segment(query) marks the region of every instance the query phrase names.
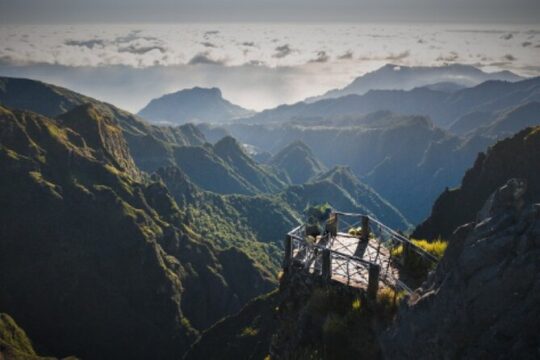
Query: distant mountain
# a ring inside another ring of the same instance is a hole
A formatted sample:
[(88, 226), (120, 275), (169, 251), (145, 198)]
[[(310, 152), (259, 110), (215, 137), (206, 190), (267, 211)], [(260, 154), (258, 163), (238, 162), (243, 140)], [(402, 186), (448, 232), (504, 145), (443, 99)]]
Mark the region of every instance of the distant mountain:
[[(328, 181), (343, 189), (360, 209), (366, 213), (369, 213), (383, 222), (390, 224), (396, 228), (404, 230), (408, 228), (408, 222), (401, 212), (380, 195), (371, 187), (359, 180), (357, 176), (352, 171), (350, 167), (346, 166), (336, 166), (328, 171), (319, 175), (314, 178), (311, 183), (316, 184), (322, 182)], [(335, 204), (336, 208), (341, 209), (341, 205), (346, 212), (351, 207), (348, 205)], [(328, 199), (328, 203), (333, 203), (335, 200)]]
[(78, 106), (85, 104), (91, 104), (107, 117), (115, 119), (122, 131), (137, 166), (143, 170), (151, 172), (162, 166), (174, 165), (172, 147), (180, 145), (201, 145), (206, 141), (203, 134), (195, 127), (189, 124), (177, 127), (161, 127), (149, 125), (139, 117), (114, 106), (57, 86), (34, 80), (0, 77), (0, 103), (12, 108), (30, 110), (48, 117), (55, 117)]
[(513, 135), (526, 127), (540, 125), (540, 102), (536, 101), (531, 101), (499, 111), (491, 112), (474, 112), (466, 115), (454, 122), (448, 130), (459, 135), (471, 136), (478, 135), (487, 136), (499, 139)]
[(213, 144), (225, 137), (231, 134), (223, 127), (219, 125), (206, 123), (200, 123), (196, 125), (197, 127), (207, 140), (209, 142)]
[(301, 102), (290, 105), (284, 105), (258, 113), (241, 121), (247, 124), (279, 124), (313, 118), (333, 118), (347, 116), (358, 116), (384, 110), (406, 115), (418, 115), (429, 116), (436, 125), (443, 127), (447, 127), (465, 115), (475, 112), (488, 112), (492, 113), (533, 101), (540, 101), (540, 78), (534, 78), (515, 82), (501, 81), (487, 81), (471, 88), (467, 88), (453, 92), (436, 91), (425, 87), (415, 88), (411, 90), (371, 90), (363, 95), (352, 94), (337, 98), (325, 99), (311, 103)]
[(477, 129), (487, 125), (494, 120), (492, 112), (474, 111), (469, 113), (462, 116), (456, 120), (449, 126), (448, 130), (453, 133), (461, 136), (466, 135), (472, 132)]
[(206, 144), (202, 146), (183, 146), (174, 148), (174, 154), (175, 164), (197, 185), (206, 190), (224, 194), (256, 194), (261, 192), (268, 193), (275, 192), (284, 188), (286, 184), (281, 181), (276, 175), (259, 165), (246, 154), (238, 142), (231, 137), (225, 137), (214, 145)]
[(152, 100), (137, 114), (152, 122), (164, 124), (182, 124), (190, 122), (198, 123), (196, 122), (220, 123), (251, 115), (253, 112), (245, 109), (228, 101), (222, 97), (221, 91), (217, 88), (206, 88), (194, 87), (196, 88), (181, 90)]
[(524, 198), (530, 202), (540, 202), (540, 171), (538, 159), (540, 158), (540, 127), (527, 128), (510, 138), (499, 141), (485, 153), (481, 153), (477, 158), (473, 167), (466, 172), (460, 187), (453, 189), (446, 189), (435, 202), (430, 217), (415, 229), (413, 234), (414, 238), (422, 238), (433, 239), (438, 237), (449, 238), (457, 226), (473, 221), (476, 215), (490, 194), (503, 185), (511, 178), (518, 178), (527, 180), (527, 192)]
[(369, 214), (384, 221), (397, 229), (407, 230), (411, 225), (404, 216), (371, 188), (360, 182), (346, 167), (336, 167), (310, 182), (303, 184), (290, 186), (280, 193), (275, 195), (283, 202), (287, 204), (299, 213), (303, 213), (306, 207), (313, 204), (325, 203), (329, 203), (332, 207), (341, 211)]
[(482, 134), (499, 138), (510, 136), (527, 127), (540, 125), (540, 102), (536, 101), (533, 101), (502, 112), (493, 122), (488, 125), (475, 130), (476, 133)]
[(292, 184), (301, 184), (306, 182), (314, 176), (326, 170), (325, 166), (314, 156), (310, 148), (304, 143), (300, 141), (295, 141), (284, 148), (269, 160), (268, 164), (284, 171)]
[(354, 94), (358, 95), (362, 95), (371, 90), (410, 90), (417, 87), (428, 87), (434, 90), (448, 92), (456, 91), (460, 87), (471, 87), (488, 80), (516, 81), (524, 79), (523, 78), (508, 71), (504, 71), (492, 73), (487, 73), (473, 66), (457, 64), (446, 65), (438, 67), (412, 67), (389, 64), (355, 79), (352, 83), (341, 89), (332, 90), (321, 96), (310, 98), (305, 102), (313, 102), (324, 99), (333, 98)]
[(449, 93), (452, 93), (463, 89), (467, 87), (463, 85), (452, 82), (440, 82), (432, 84), (431, 84), (424, 86), (422, 86), (431, 90)]
[(408, 220), (414, 223), (422, 221), (428, 214), (435, 198), (448, 186), (457, 186), (466, 169), (472, 165), (478, 152), (485, 150), (496, 139), (479, 136), (468, 138), (461, 138), (437, 127), (429, 119), (419, 116), (405, 116), (383, 112), (379, 112), (344, 124), (335, 121), (328, 125), (248, 125), (238, 124), (227, 126), (227, 130), (242, 142), (252, 144), (267, 151), (276, 152), (291, 142), (300, 140), (310, 147), (315, 157), (328, 167), (344, 164), (349, 165), (354, 174), (402, 212)]

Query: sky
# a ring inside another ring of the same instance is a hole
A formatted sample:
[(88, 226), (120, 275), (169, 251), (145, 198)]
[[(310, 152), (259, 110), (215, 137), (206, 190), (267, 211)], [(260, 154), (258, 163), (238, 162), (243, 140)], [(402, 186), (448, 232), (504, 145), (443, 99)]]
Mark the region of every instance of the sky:
[(313, 0), (207, 0), (189, 1), (157, 0), (151, 1), (129, 0), (0, 0), (0, 75), (34, 78), (67, 87), (135, 112), (141, 109), (148, 101), (165, 93), (196, 86), (219, 87), (226, 98), (247, 108), (260, 110), (318, 95), (328, 90), (345, 86), (355, 78), (389, 63), (412, 66), (441, 66), (454, 63), (470, 64), (487, 71), (509, 70), (524, 76), (540, 76), (540, 0), (335, 0), (331, 1)]
[(540, 4), (539, 0), (151, 0), (0, 0), (0, 19), (1, 23), (12, 22), (104, 22), (218, 22), (226, 21), (241, 22), (309, 21), (314, 22), (329, 21), (346, 22), (357, 21), (382, 22), (428, 22), (437, 23), (441, 21), (459, 22), (518, 23), (538, 23), (539, 19)]

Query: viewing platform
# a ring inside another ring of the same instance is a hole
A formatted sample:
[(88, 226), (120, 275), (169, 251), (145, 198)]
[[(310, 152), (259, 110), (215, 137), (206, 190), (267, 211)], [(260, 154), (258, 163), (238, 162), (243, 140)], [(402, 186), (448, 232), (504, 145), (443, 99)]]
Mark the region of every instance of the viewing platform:
[(374, 297), (380, 287), (388, 287), (400, 292), (412, 293), (411, 289), (400, 279), (400, 273), (398, 268), (399, 260), (392, 257), (392, 249), (402, 244), (404, 257), (413, 251), (429, 261), (436, 262), (436, 258), (422, 249), (413, 244), (408, 238), (380, 222), (369, 215), (332, 211), (321, 228), (310, 224), (302, 224), (288, 233), (285, 240), (285, 251), (284, 268), (290, 269), (299, 268), (314, 274), (321, 275), (325, 281), (336, 281), (351, 287), (366, 289), (369, 297)]

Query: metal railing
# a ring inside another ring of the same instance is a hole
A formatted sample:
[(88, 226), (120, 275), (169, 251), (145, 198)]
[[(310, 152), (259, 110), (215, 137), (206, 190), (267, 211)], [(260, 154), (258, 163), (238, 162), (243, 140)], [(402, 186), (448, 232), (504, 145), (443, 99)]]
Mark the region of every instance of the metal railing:
[[(306, 234), (306, 225), (301, 225), (292, 230), (287, 235), (285, 266), (292, 262), (299, 264), (310, 272), (318, 274), (329, 279), (333, 278), (351, 286), (365, 286), (369, 289), (374, 287), (376, 281), (375, 292), (379, 282), (398, 291), (403, 291), (407, 293), (412, 293), (411, 289), (394, 274), (395, 269), (392, 265), (392, 249), (400, 245), (415, 252), (423, 258), (431, 262), (437, 262), (437, 258), (416, 245), (403, 235), (392, 229), (372, 216), (364, 214), (339, 212), (332, 212), (332, 225), (335, 226), (334, 230), (325, 229), (325, 233), (318, 237), (311, 237)], [(357, 237), (367, 241), (365, 246), (369, 246), (369, 239), (375, 239), (377, 243), (376, 254), (367, 260), (353, 254), (347, 254), (331, 249), (333, 239), (338, 235), (342, 237)], [(354, 229), (353, 235), (347, 235), (350, 229)], [(382, 261), (383, 256), (386, 262)]]

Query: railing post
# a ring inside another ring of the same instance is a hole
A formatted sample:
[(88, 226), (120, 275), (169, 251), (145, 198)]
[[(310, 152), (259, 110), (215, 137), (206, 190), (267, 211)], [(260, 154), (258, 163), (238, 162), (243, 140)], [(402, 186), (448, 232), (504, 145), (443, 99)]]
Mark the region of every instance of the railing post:
[(406, 241), (403, 241), (402, 244), (403, 249), (402, 256), (402, 264), (404, 267), (407, 263), (408, 262), (411, 250), (411, 246), (410, 242)]
[(288, 270), (291, 264), (292, 256), (292, 238), (290, 235), (286, 235), (284, 243), (284, 253), (283, 270), (286, 271)]
[(380, 270), (380, 266), (376, 264), (370, 264), (368, 271), (369, 273), (368, 282), (367, 295), (369, 300), (375, 300), (378, 291), (379, 281)]
[(367, 216), (362, 216), (362, 229), (361, 240), (366, 242), (369, 241), (370, 232), (369, 225), (369, 217)]
[(330, 281), (332, 276), (331, 254), (331, 253), (329, 249), (323, 249), (322, 256), (322, 276), (323, 280), (328, 281)]

